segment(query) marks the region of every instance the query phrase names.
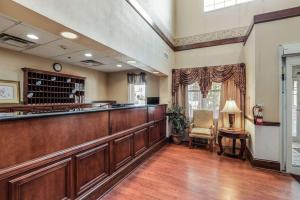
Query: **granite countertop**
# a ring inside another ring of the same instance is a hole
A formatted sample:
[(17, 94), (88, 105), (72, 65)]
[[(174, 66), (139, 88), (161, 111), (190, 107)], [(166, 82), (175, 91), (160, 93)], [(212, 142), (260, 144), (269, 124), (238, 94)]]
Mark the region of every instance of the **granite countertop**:
[(106, 108), (100, 107), (84, 108), (80, 108), (68, 110), (60, 111), (54, 111), (34, 112), (21, 112), (1, 113), (0, 111), (0, 122), (3, 121), (17, 120), (24, 119), (41, 118), (45, 117), (58, 116), (68, 115), (79, 114), (87, 113), (100, 112), (114, 110), (118, 110), (134, 108), (140, 108), (152, 106), (158, 106), (156, 105), (125, 105), (127, 106), (117, 107), (112, 107)]

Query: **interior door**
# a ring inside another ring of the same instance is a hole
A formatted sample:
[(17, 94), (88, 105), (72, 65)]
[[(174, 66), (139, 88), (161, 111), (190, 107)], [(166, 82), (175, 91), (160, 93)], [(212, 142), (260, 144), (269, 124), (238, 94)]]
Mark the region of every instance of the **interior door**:
[(286, 120), (287, 142), (287, 172), (300, 175), (300, 116), (300, 60), (300, 56), (296, 57), (288, 57), (286, 63), (286, 86), (285, 90), (286, 98)]

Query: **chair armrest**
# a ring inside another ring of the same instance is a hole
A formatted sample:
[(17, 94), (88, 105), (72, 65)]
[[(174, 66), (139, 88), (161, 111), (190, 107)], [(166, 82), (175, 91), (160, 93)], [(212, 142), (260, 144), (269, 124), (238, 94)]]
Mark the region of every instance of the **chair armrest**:
[(211, 133), (214, 137), (216, 134), (216, 130), (214, 125), (211, 125), (210, 129), (211, 131)]

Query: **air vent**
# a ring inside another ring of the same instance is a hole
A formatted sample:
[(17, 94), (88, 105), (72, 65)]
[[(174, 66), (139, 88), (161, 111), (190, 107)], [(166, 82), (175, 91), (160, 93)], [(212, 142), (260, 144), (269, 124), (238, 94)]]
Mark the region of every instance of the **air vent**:
[(1, 43), (12, 46), (20, 48), (28, 48), (33, 46), (37, 44), (36, 43), (22, 39), (22, 38), (17, 37), (3, 33), (1, 34), (0, 35), (0, 43)]
[(97, 61), (93, 60), (84, 60), (79, 62), (83, 63), (88, 66), (97, 66), (102, 65), (104, 64)]

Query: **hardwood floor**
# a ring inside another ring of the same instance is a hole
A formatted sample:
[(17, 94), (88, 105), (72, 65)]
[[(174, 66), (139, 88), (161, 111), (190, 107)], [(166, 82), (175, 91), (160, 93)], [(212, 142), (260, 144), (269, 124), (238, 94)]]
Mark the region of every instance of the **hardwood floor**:
[(252, 168), (248, 162), (225, 157), (221, 157), (204, 149), (190, 149), (184, 146), (179, 146), (171, 144), (164, 147), (141, 166), (101, 199), (108, 200), (151, 200), (158, 199), (167, 200), (171, 199), (188, 200), (255, 200), (261, 199), (264, 200), (300, 200), (300, 185), (295, 179), (288, 175)]

